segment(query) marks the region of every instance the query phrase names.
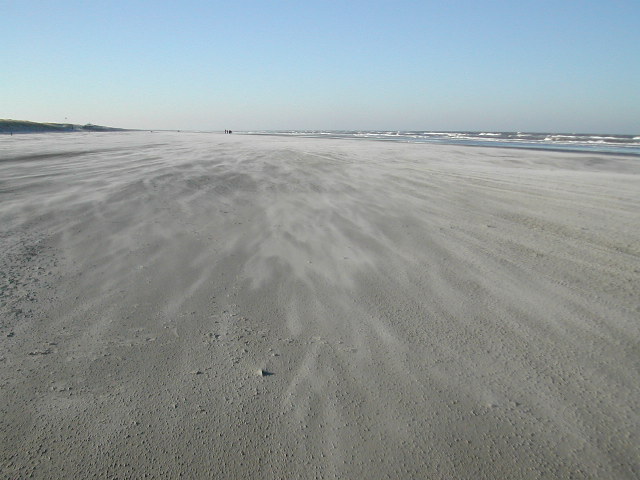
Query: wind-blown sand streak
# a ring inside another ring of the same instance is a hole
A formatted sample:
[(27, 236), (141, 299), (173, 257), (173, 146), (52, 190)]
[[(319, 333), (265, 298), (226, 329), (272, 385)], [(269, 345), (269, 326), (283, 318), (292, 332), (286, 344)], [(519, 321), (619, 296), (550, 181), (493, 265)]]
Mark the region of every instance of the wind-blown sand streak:
[(640, 474), (638, 439), (640, 384), (640, 163), (636, 157), (323, 139), (131, 132), (127, 133), (13, 136), (0, 142), (1, 341), (0, 364), (0, 468), (9, 477), (139, 477), (310, 478), (634, 478)]

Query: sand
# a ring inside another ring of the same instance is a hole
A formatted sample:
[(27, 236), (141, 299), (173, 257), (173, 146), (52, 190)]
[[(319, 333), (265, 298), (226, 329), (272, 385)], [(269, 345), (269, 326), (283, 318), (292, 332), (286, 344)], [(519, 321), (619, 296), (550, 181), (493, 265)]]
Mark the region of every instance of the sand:
[(0, 139), (0, 470), (5, 478), (367, 478), (481, 479), (486, 478), (637, 478), (640, 474), (640, 158), (609, 155), (366, 141), (182, 133), (138, 133), (19, 135)]

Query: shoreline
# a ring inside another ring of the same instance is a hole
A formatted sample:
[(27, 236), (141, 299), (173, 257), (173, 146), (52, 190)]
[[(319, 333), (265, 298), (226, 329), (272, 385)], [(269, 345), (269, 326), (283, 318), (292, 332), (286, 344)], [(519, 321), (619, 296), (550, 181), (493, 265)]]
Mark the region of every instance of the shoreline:
[(382, 138), (352, 137), (353, 138), (336, 136), (337, 137), (309, 134), (265, 133), (252, 133), (237, 131), (237, 135), (269, 136), (273, 136), (291, 138), (314, 138), (332, 140), (344, 140), (367, 141), (414, 144), (423, 145), (442, 145), (471, 147), (492, 148), (500, 148), (521, 150), (542, 151), (570, 153), (591, 153), (597, 155), (618, 155), (636, 157), (640, 157), (640, 152), (634, 152), (598, 150), (597, 147), (574, 147), (548, 146), (542, 145), (538, 146), (532, 145), (505, 145), (497, 143), (482, 143), (479, 141), (475, 143), (466, 143), (463, 141), (448, 141), (444, 140), (432, 141), (427, 140), (423, 141), (398, 140)]

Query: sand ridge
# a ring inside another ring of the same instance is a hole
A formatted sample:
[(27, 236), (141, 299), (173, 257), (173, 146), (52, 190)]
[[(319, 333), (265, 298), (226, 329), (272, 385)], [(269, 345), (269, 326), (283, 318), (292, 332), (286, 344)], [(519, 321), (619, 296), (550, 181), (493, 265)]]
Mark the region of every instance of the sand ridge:
[(10, 477), (50, 478), (54, 476), (136, 477), (313, 478), (630, 478), (638, 476), (638, 441), (640, 273), (640, 165), (636, 157), (379, 142), (184, 133), (128, 133), (13, 136), (0, 144), (0, 226), (2, 286), (1, 359), (1, 469)]

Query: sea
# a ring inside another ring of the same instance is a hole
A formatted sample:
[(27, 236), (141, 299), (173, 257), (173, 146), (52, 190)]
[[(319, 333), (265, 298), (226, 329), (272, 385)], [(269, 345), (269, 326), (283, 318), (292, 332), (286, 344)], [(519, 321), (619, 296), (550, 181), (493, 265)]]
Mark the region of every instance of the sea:
[(640, 135), (599, 134), (548, 133), (514, 132), (433, 131), (426, 131), (418, 130), (406, 131), (319, 130), (280, 130), (276, 131), (246, 131), (237, 133), (257, 135), (274, 135), (308, 137), (352, 139), (356, 140), (362, 139), (411, 143), (445, 144), (553, 150), (635, 155), (640, 156)]

